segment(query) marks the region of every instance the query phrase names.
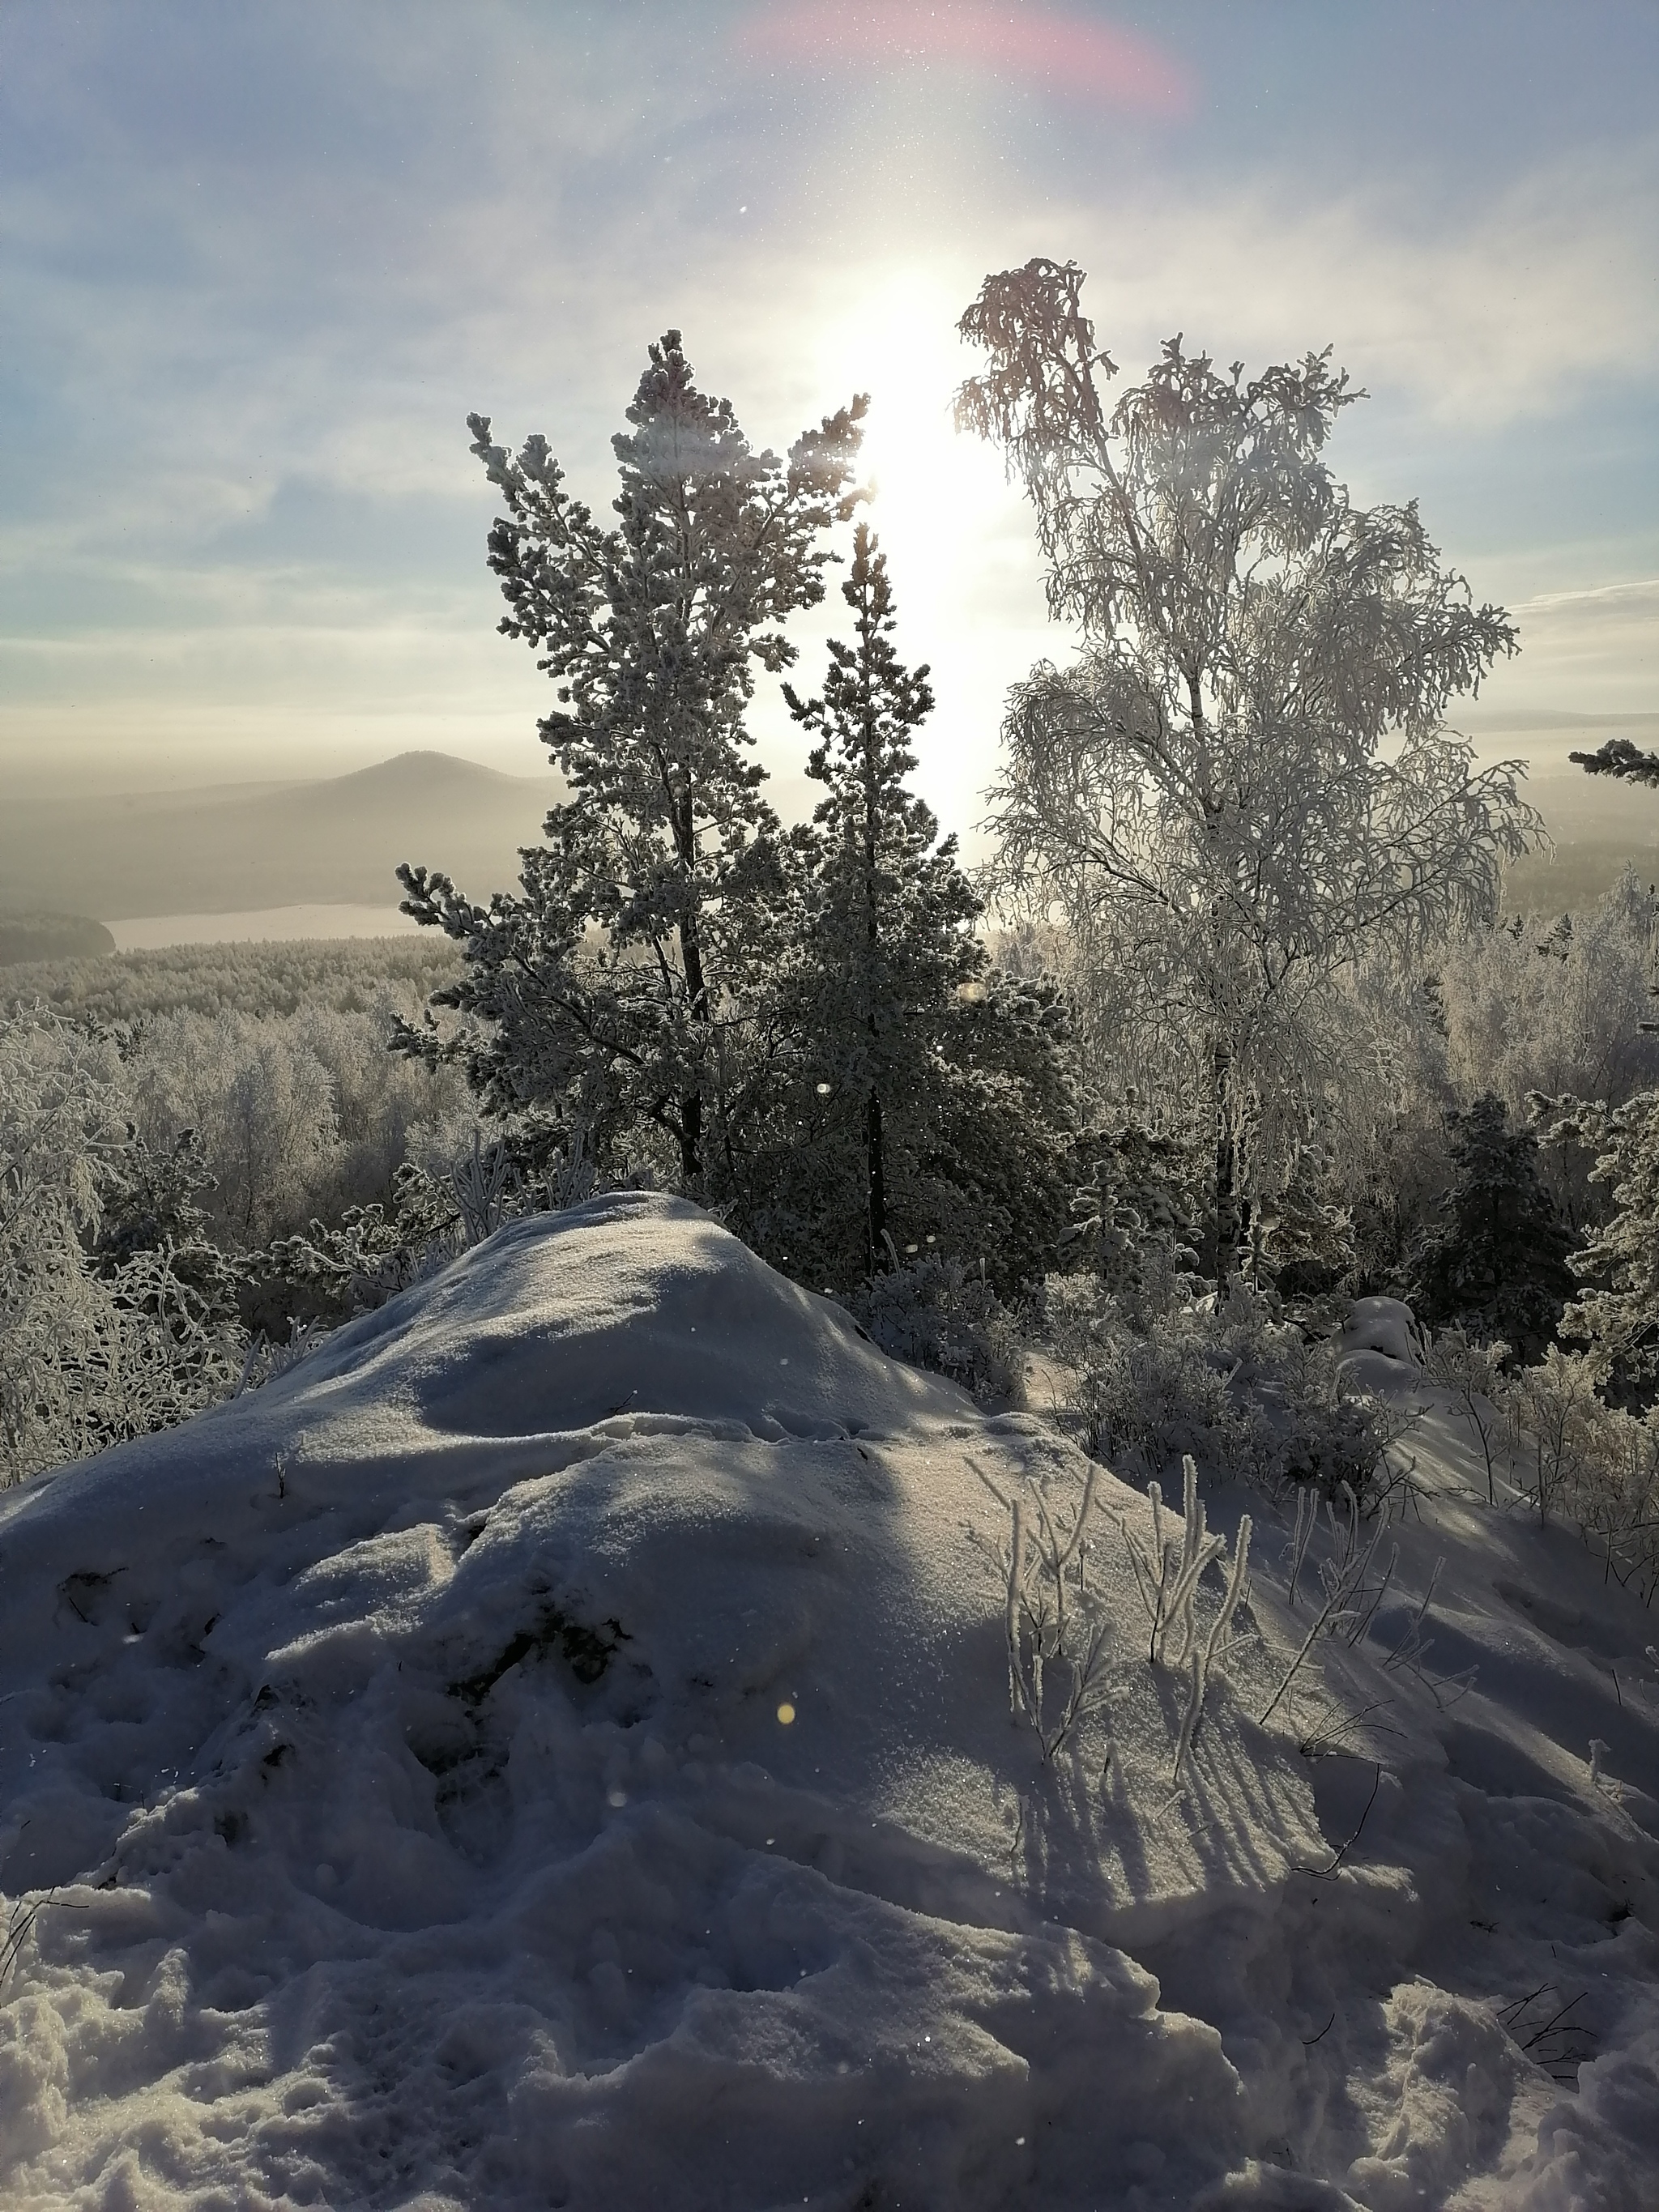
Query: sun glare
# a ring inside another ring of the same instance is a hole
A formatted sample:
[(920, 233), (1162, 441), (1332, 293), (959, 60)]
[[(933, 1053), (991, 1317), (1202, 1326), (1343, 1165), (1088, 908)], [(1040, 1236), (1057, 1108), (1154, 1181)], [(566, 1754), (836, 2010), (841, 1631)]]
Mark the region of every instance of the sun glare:
[(960, 307), (938, 283), (909, 269), (888, 274), (826, 332), (823, 361), (824, 388), (867, 391), (872, 399), (860, 472), (872, 494), (867, 516), (884, 548), (902, 606), (917, 615), (939, 605), (959, 605), (963, 572), (1006, 494), (1000, 461), (989, 449), (956, 434), (951, 414), (954, 392), (974, 362), (956, 336), (955, 321)]
[[(995, 767), (1002, 705), (1009, 688), (1054, 641), (1048, 629), (1029, 514), (1019, 489), (1007, 482), (1000, 451), (954, 428), (952, 398), (981, 358), (960, 343), (955, 327), (969, 291), (912, 264), (874, 272), (843, 309), (825, 317), (814, 368), (826, 396), (865, 391), (872, 398), (860, 475), (872, 495), (865, 514), (887, 558), (898, 608), (897, 652), (908, 665), (929, 664), (938, 706), (921, 748), (916, 787), (947, 826), (969, 836)], [(830, 629), (842, 611), (833, 589)]]

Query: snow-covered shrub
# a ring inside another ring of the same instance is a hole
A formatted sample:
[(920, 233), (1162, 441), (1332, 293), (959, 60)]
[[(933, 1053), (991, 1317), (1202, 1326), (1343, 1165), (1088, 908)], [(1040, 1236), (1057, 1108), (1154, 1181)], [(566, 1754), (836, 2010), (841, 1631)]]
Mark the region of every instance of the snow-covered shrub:
[(1009, 1516), (1006, 1536), (994, 1553), (1006, 1588), (1005, 1625), (1011, 1716), (1030, 1722), (1047, 1764), (1104, 1700), (1103, 1668), (1109, 1651), (1111, 1626), (1087, 1579), (1089, 1520), (1096, 1498), (1097, 1471), (1091, 1468), (1069, 1524), (1063, 1509), (1051, 1504), (1039, 1484), (1028, 1482), (1024, 1495), (1009, 1496), (980, 1470), (980, 1478)]
[(1659, 1589), (1659, 1411), (1639, 1417), (1607, 1404), (1597, 1390), (1598, 1370), (1591, 1357), (1550, 1346), (1544, 1360), (1503, 1385), (1499, 1398), (1512, 1470), (1543, 1522), (1553, 1517), (1574, 1522), (1601, 1547), (1608, 1574), (1638, 1589), (1648, 1602)]
[(1564, 1352), (1559, 1346), (1551, 1345), (1540, 1363), (1522, 1370), (1504, 1390), (1502, 1403), (1510, 1425), (1511, 1460), (1542, 1522), (1559, 1511), (1571, 1516), (1571, 1502), (1580, 1489), (1595, 1452), (1598, 1416), (1606, 1410), (1596, 1394), (1595, 1369), (1585, 1355)]
[(135, 1437), (175, 1426), (233, 1394), (244, 1362), (246, 1340), (232, 1315), (204, 1302), (196, 1285), (179, 1274), (171, 1250), (140, 1249), (107, 1277), (113, 1323), (99, 1330), (98, 1360), (82, 1370), (82, 1389), (88, 1432), (82, 1449), (93, 1451)]
[(1249, 1556), (1252, 1529), (1251, 1516), (1241, 1516), (1221, 1601), (1203, 1638), (1194, 1637), (1188, 1649), (1187, 1695), (1172, 1760), (1171, 1782), (1179, 1782), (1183, 1762), (1202, 1717), (1211, 1678), (1225, 1663), (1243, 1638), (1232, 1626), (1249, 1593)]
[(1647, 1091), (1613, 1109), (1568, 1097), (1535, 1103), (1553, 1139), (1572, 1132), (1594, 1158), (1589, 1181), (1610, 1194), (1607, 1218), (1583, 1249), (1570, 1255), (1571, 1271), (1587, 1285), (1565, 1310), (1560, 1325), (1562, 1336), (1584, 1344), (1600, 1383), (1620, 1399), (1641, 1404), (1651, 1400), (1659, 1374), (1659, 1091)]
[(1170, 1313), (1136, 1330), (1090, 1278), (1050, 1278), (1044, 1290), (1048, 1340), (1071, 1376), (1069, 1409), (1092, 1456), (1156, 1477), (1186, 1453), (1273, 1490), (1288, 1482), (1313, 1483), (1329, 1498), (1346, 1482), (1367, 1503), (1388, 1482), (1388, 1454), (1401, 1425), (1382, 1401), (1348, 1382), (1336, 1343), (1310, 1343), (1294, 1325), (1274, 1318), (1271, 1304), (1236, 1279), (1218, 1307), (1212, 1297)]
[(890, 1355), (945, 1374), (982, 1400), (996, 1400), (1017, 1407), (1024, 1403), (1024, 1346), (1015, 1318), (1000, 1301), (983, 1272), (969, 1271), (955, 1258), (922, 1255), (866, 1282), (848, 1302), (850, 1310), (874, 1342)]
[[(1375, 1567), (1390, 1519), (1385, 1503), (1368, 1537), (1364, 1532), (1359, 1500), (1345, 1483), (1339, 1501), (1326, 1498), (1323, 1510), (1330, 1540), (1329, 1554), (1319, 1563), (1316, 1580), (1323, 1594), (1304, 1638), (1285, 1668), (1273, 1696), (1258, 1718), (1263, 1725), (1285, 1697), (1321, 1633), (1342, 1637), (1351, 1646), (1360, 1642), (1374, 1620), (1398, 1565), (1399, 1547), (1393, 1546), (1385, 1565)], [(1291, 1611), (1297, 1610), (1298, 1589), (1310, 1541), (1321, 1524), (1321, 1501), (1309, 1487), (1298, 1493), (1286, 1593)], [(1410, 1642), (1420, 1650), (1420, 1623), (1428, 1604), (1426, 1597), (1404, 1637), (1383, 1664), (1400, 1659)]]
[(1456, 1326), (1439, 1332), (1425, 1349), (1422, 1364), (1426, 1378), (1451, 1390), (1482, 1454), (1486, 1477), (1488, 1504), (1496, 1503), (1495, 1465), (1503, 1421), (1499, 1408), (1504, 1376), (1512, 1348), (1502, 1340), (1480, 1343), (1463, 1328)]
[(1237, 1402), (1231, 1389), (1228, 1362), (1205, 1339), (1204, 1329), (1180, 1326), (1186, 1316), (1168, 1316), (1142, 1332), (1132, 1327), (1093, 1278), (1050, 1278), (1045, 1286), (1045, 1311), (1050, 1340), (1071, 1374), (1068, 1409), (1079, 1424), (1085, 1449), (1121, 1472), (1128, 1465), (1154, 1474), (1186, 1450), (1201, 1453), (1213, 1463), (1249, 1455), (1255, 1426), (1251, 1408)]
[(416, 1170), (400, 1170), (391, 1201), (349, 1209), (337, 1225), (313, 1220), (306, 1231), (277, 1239), (240, 1258), (240, 1306), (246, 1327), (270, 1343), (285, 1346), (296, 1331), (331, 1328), (362, 1312), (376, 1310), (396, 1293), (429, 1276), (466, 1249), (454, 1200), (433, 1190)]
[(1607, 1576), (1637, 1589), (1646, 1604), (1659, 1592), (1659, 1422), (1651, 1413), (1643, 1419), (1603, 1405), (1593, 1425), (1593, 1449), (1588, 1454), (1575, 1491), (1571, 1510), (1584, 1534), (1601, 1546)]
[[(393, 1172), (387, 1198), (347, 1208), (337, 1224), (313, 1219), (304, 1231), (239, 1256), (240, 1308), (246, 1324), (270, 1345), (286, 1346), (295, 1332), (333, 1328), (428, 1278), (509, 1220), (579, 1203), (597, 1187), (581, 1128), (562, 1130), (550, 1148), (548, 1131), (535, 1126), (498, 1130), (487, 1146), (475, 1125), (470, 1148), (428, 1167), (407, 1159)], [(276, 1368), (262, 1355), (249, 1379), (267, 1379)]]
[(1224, 1664), (1239, 1639), (1231, 1626), (1248, 1594), (1248, 1561), (1253, 1524), (1248, 1513), (1241, 1518), (1221, 1603), (1205, 1632), (1200, 1632), (1194, 1607), (1205, 1571), (1226, 1557), (1225, 1540), (1208, 1530), (1194, 1459), (1183, 1457), (1183, 1510), (1180, 1536), (1166, 1533), (1161, 1486), (1155, 1480), (1146, 1486), (1152, 1510), (1151, 1541), (1145, 1544), (1126, 1523), (1121, 1531), (1139, 1592), (1151, 1624), (1147, 1662), (1187, 1670), (1188, 1695), (1175, 1748), (1171, 1779), (1176, 1782), (1201, 1716), (1212, 1673)]
[[(1023, 1492), (1007, 1495), (981, 1471), (980, 1478), (1009, 1516), (1006, 1535), (994, 1553), (1003, 1580), (1011, 1715), (1034, 1729), (1046, 1764), (1103, 1705), (1115, 1631), (1088, 1577), (1090, 1515), (1097, 1501), (1097, 1473), (1091, 1468), (1079, 1503), (1070, 1512), (1050, 1498), (1042, 1483), (1028, 1480)], [(1184, 1504), (1181, 1535), (1167, 1533), (1158, 1483), (1147, 1485), (1152, 1510), (1151, 1543), (1146, 1543), (1121, 1521), (1117, 1524), (1152, 1626), (1148, 1662), (1185, 1674), (1187, 1694), (1174, 1751), (1171, 1779), (1177, 1782), (1203, 1712), (1209, 1684), (1241, 1639), (1233, 1625), (1248, 1596), (1251, 1518), (1243, 1516), (1230, 1561), (1224, 1539), (1208, 1531), (1194, 1462), (1189, 1455), (1183, 1462)], [(1225, 1559), (1227, 1567), (1221, 1601), (1206, 1624), (1200, 1625), (1196, 1601), (1206, 1571)]]

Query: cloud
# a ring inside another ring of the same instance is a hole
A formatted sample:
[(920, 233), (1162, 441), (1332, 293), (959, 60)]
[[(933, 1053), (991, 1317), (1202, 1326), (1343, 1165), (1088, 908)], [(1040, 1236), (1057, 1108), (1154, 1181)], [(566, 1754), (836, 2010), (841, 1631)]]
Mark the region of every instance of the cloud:
[(1638, 714), (1659, 711), (1659, 666), (1656, 665), (1655, 641), (1659, 638), (1659, 577), (1594, 587), (1539, 593), (1519, 601), (1511, 610), (1520, 629), (1522, 650), (1516, 661), (1503, 665), (1481, 694), (1489, 720), (1510, 710), (1561, 710), (1581, 714)]
[(1195, 88), (1189, 71), (1175, 56), (1136, 33), (1040, 5), (992, 6), (961, 0), (956, 5), (932, 6), (884, 0), (879, 4), (840, 4), (840, 0), (796, 0), (793, 5), (761, 7), (738, 30), (738, 49), (752, 62), (793, 67), (828, 64), (882, 71), (932, 63), (966, 68), (1004, 82), (1026, 82), (1065, 98), (1160, 118), (1185, 118), (1195, 106)]
[[(1310, 139), (1219, 152), (1210, 132), (1164, 128), (1194, 88), (1170, 58), (1076, 7), (753, 4), (700, 11), (375, 8), (205, 19), (160, 0), (144, 16), (88, 9), (83, 52), (45, 39), (0, 98), (0, 252), (10, 420), (0, 571), (41, 641), (86, 635), (88, 655), (31, 663), (30, 700), (99, 698), (88, 730), (125, 695), (264, 738), (267, 696), (295, 728), (337, 727), (340, 703), (469, 721), (499, 683), (532, 748), (530, 658), (492, 635), (500, 605), (481, 556), (493, 499), (466, 450), (465, 410), (489, 411), (504, 442), (541, 429), (601, 514), (616, 489), (609, 447), (653, 334), (679, 324), (705, 388), (730, 393), (751, 437), (779, 447), (855, 387), (873, 392), (871, 447), (909, 659), (933, 659), (940, 707), (923, 754), (931, 798), (954, 825), (977, 812), (1007, 682), (1047, 648), (1030, 520), (994, 455), (948, 435), (950, 389), (974, 364), (952, 328), (985, 272), (1047, 252), (1083, 262), (1101, 336), (1133, 374), (1170, 331), (1257, 365), (1330, 340), (1376, 401), (1346, 417), (1334, 459), (1364, 499), (1421, 494), (1433, 530), (1449, 483), (1482, 520), (1481, 592), (1505, 544), (1493, 499), (1516, 483), (1550, 518), (1516, 595), (1651, 570), (1653, 546), (1568, 560), (1634, 516), (1634, 467), (1595, 514), (1576, 459), (1604, 440), (1607, 395), (1634, 414), (1659, 368), (1656, 142), (1607, 146), (1480, 188), (1371, 145), (1337, 165)], [(1620, 684), (1646, 665), (1643, 610), (1552, 608), (1526, 609), (1527, 673), (1598, 635)], [(800, 624), (808, 681), (842, 607)], [(775, 761), (797, 742), (772, 703), (761, 712)]]
[(1567, 621), (1583, 626), (1609, 623), (1622, 626), (1631, 623), (1652, 626), (1654, 634), (1659, 635), (1659, 577), (1581, 590), (1538, 594), (1517, 605), (1516, 617), (1544, 623)]
[(1257, 361), (1297, 354), (1328, 341), (1390, 416), (1485, 434), (1583, 404), (1597, 389), (1645, 383), (1659, 366), (1659, 296), (1651, 276), (1659, 252), (1659, 142), (1582, 155), (1488, 193), (1447, 202), (1426, 181), (1314, 179), (1275, 159), (1237, 181), (1206, 177), (1182, 190), (1123, 193), (1106, 217), (1097, 204), (1076, 202), (1048, 213), (1032, 249), (1079, 258), (1091, 274), (1088, 301), (1103, 337), (1132, 368), (1155, 339), (1184, 325), (1189, 341)]

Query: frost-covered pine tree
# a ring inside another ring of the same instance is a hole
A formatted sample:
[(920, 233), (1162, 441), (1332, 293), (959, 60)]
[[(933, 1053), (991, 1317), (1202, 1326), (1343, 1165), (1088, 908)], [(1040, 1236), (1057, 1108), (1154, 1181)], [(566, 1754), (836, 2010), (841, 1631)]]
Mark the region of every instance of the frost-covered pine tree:
[(1592, 1180), (1610, 1193), (1613, 1211), (1583, 1248), (1570, 1255), (1571, 1269), (1586, 1285), (1562, 1317), (1560, 1334), (1585, 1344), (1599, 1382), (1618, 1400), (1646, 1407), (1654, 1404), (1659, 1370), (1659, 1091), (1649, 1091), (1609, 1110), (1605, 1105), (1565, 1100), (1553, 1102), (1583, 1140), (1597, 1150)]
[(1659, 754), (1638, 749), (1628, 738), (1614, 738), (1591, 753), (1571, 751), (1568, 759), (1591, 775), (1609, 775), (1616, 780), (1626, 780), (1652, 787), (1659, 787)]
[(1224, 1276), (1248, 1231), (1238, 1142), (1246, 1101), (1257, 1100), (1259, 1156), (1288, 1148), (1335, 1075), (1337, 1056), (1326, 1049), (1339, 988), (1362, 961), (1404, 960), (1452, 926), (1495, 912), (1501, 858), (1523, 849), (1540, 825), (1518, 797), (1516, 763), (1476, 772), (1469, 744), (1444, 726), (1447, 705), (1516, 647), (1515, 627), (1443, 564), (1413, 504), (1360, 510), (1331, 474), (1323, 453), (1340, 413), (1360, 397), (1321, 354), (1245, 377), (1170, 339), (1145, 379), (1109, 407), (1103, 386), (1118, 373), (1081, 309), (1082, 270), (1042, 258), (988, 278), (959, 326), (990, 362), (958, 394), (959, 425), (1001, 443), (1035, 506), (1051, 612), (1081, 628), (1084, 648), (1070, 668), (1042, 663), (1014, 695), (1005, 729), (1008, 762), (994, 800), (1004, 877), (1040, 908), (1060, 903), (1087, 959), (1139, 982), (1139, 1018), (1189, 1044), (1188, 1085), (1208, 1091), (1214, 1122), (1216, 1269)]
[(861, 523), (843, 595), (855, 618), (855, 643), (832, 642), (823, 696), (804, 700), (787, 684), (783, 690), (793, 717), (817, 739), (806, 772), (827, 789), (812, 817), (819, 836), (806, 893), (800, 1012), (812, 1073), (852, 1103), (862, 1151), (866, 1272), (881, 1266), (889, 1230), (886, 1130), (896, 1099), (914, 1104), (933, 1089), (941, 1032), (959, 988), (983, 974), (987, 956), (970, 930), (981, 906), (957, 862), (955, 836), (940, 840), (936, 817), (905, 782), (918, 765), (910, 738), (934, 707), (926, 667), (907, 669), (890, 642), (896, 622), (884, 555)]
[(1571, 1235), (1559, 1219), (1539, 1173), (1537, 1138), (1529, 1129), (1509, 1129), (1504, 1101), (1489, 1092), (1447, 1116), (1453, 1171), (1438, 1224), (1423, 1237), (1406, 1267), (1404, 1291), (1419, 1322), (1431, 1330), (1461, 1326), (1479, 1343), (1501, 1339), (1514, 1347), (1523, 1364), (1538, 1358), (1553, 1336), (1574, 1282), (1567, 1263)]
[[(521, 891), (474, 905), (445, 876), (405, 867), (406, 913), (444, 929), (465, 947), (465, 975), (437, 1001), (483, 1019), (464, 1048), (471, 1081), (494, 1111), (550, 1104), (581, 1119), (603, 1166), (617, 1146), (657, 1141), (667, 1171), (687, 1188), (702, 1188), (714, 1122), (747, 1095), (740, 1071), (782, 888), (779, 836), (743, 723), (757, 665), (778, 672), (795, 658), (780, 624), (823, 596), (823, 532), (853, 510), (848, 485), (860, 439), (861, 398), (797, 439), (786, 460), (749, 446), (730, 404), (698, 390), (676, 330), (655, 345), (614, 447), (621, 478), (611, 528), (570, 495), (544, 437), (531, 436), (516, 459), (492, 441), (489, 417), (469, 416), (476, 452), (507, 508), (490, 531), (489, 556), (508, 605), (501, 632), (526, 641), (557, 687), (558, 707), (539, 726), (568, 793), (547, 815), (545, 845), (524, 853)], [(436, 1038), (407, 1031), (404, 1047), (437, 1054)]]

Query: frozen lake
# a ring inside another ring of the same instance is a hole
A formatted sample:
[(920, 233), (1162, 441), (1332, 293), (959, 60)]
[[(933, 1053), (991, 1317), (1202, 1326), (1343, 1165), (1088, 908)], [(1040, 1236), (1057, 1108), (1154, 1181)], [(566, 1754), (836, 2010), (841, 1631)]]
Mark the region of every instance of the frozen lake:
[(106, 924), (120, 951), (154, 949), (174, 945), (264, 940), (323, 939), (408, 933), (419, 926), (393, 907), (351, 904), (308, 903), (238, 912), (173, 915), (112, 921)]

